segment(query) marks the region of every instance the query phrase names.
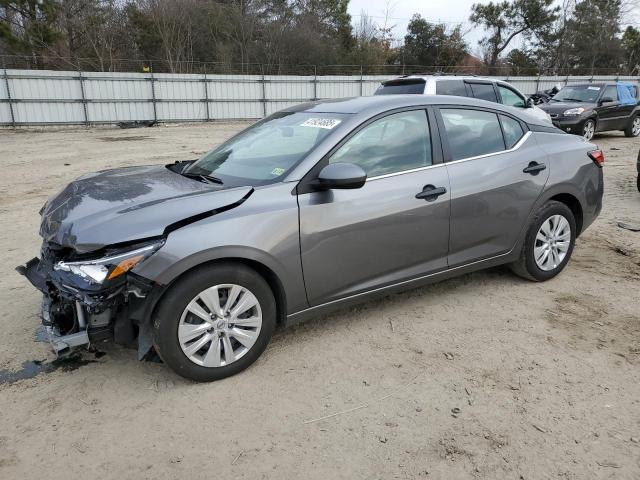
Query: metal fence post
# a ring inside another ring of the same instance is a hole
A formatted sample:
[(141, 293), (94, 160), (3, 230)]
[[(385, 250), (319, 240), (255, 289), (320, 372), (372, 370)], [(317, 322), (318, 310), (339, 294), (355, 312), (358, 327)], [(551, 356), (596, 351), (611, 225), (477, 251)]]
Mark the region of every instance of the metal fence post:
[(11, 94), (8, 75), (7, 72), (6, 65), (3, 66), (5, 86), (7, 94), (7, 98), (10, 112), (11, 120), (11, 124), (14, 129), (16, 126), (15, 116)]
[(363, 68), (361, 64), (360, 69), (360, 95), (358, 96), (363, 96)]
[(538, 72), (536, 80), (536, 86), (534, 94), (535, 93), (536, 93), (541, 90), (540, 89), (539, 84), (540, 86), (540, 75)]
[(261, 64), (261, 73), (262, 95), (263, 113), (263, 117), (267, 117), (266, 90), (266, 83), (264, 70), (264, 66), (265, 65)]
[(206, 119), (207, 122), (210, 121), (209, 101), (208, 92), (208, 88), (207, 75), (205, 71), (203, 80), (204, 90), (204, 99), (205, 103)]
[(78, 77), (80, 85), (81, 95), (81, 99), (83, 107), (84, 117), (84, 122), (86, 126), (89, 126), (88, 112), (87, 105), (87, 101), (85, 93), (84, 85), (84, 81), (81, 70), (78, 70)]
[(314, 65), (314, 69), (313, 88), (313, 96), (312, 101), (314, 101), (318, 100), (317, 93), (317, 67), (318, 66)]
[(151, 62), (150, 65), (150, 79), (151, 85), (152, 101), (154, 120), (154, 122), (157, 122), (157, 116), (156, 99), (155, 84), (155, 80), (153, 72), (153, 67)]

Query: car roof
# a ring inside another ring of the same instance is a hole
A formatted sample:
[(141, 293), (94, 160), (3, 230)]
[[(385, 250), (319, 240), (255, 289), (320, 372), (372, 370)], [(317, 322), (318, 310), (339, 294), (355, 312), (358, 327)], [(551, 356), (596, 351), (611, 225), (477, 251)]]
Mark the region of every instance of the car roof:
[[(282, 111), (295, 112), (351, 114), (361, 117), (367, 118), (393, 109), (416, 106), (441, 105), (449, 105), (478, 107), (501, 111), (517, 117), (529, 124), (539, 123), (529, 115), (522, 115), (519, 109), (488, 101), (467, 97), (461, 97), (445, 95), (401, 94), (399, 95), (383, 95), (325, 100), (302, 104), (290, 107)], [(541, 122), (540, 125), (547, 125)]]
[(472, 74), (462, 75), (433, 74), (411, 74), (394, 78), (389, 80), (381, 83), (398, 81), (416, 79), (430, 80), (431, 79), (436, 81), (445, 80), (478, 80), (490, 82), (504, 82), (501, 79), (477, 76)]

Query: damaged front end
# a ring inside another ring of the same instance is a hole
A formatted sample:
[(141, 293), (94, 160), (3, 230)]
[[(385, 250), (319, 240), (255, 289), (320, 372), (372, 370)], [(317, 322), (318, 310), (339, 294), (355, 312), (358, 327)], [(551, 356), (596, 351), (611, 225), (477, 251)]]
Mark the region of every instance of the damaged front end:
[(149, 315), (148, 309), (155, 303), (149, 297), (158, 296), (158, 287), (148, 280), (130, 271), (155, 253), (164, 243), (163, 237), (133, 244), (108, 247), (92, 253), (78, 254), (73, 249), (62, 247), (51, 242), (44, 242), (39, 258), (34, 258), (22, 266), (17, 267), (17, 271), (23, 275), (44, 295), (42, 305), (42, 322), (46, 329), (54, 352), (62, 356), (75, 348), (106, 340), (113, 340), (117, 343), (129, 346), (138, 338), (139, 358), (143, 357), (151, 350), (151, 341), (146, 320)]

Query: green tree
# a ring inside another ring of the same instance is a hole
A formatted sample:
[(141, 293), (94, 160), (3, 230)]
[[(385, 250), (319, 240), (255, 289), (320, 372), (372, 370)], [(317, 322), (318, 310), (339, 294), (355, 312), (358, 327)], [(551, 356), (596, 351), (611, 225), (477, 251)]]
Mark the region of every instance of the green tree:
[(505, 65), (509, 67), (510, 74), (517, 75), (531, 75), (537, 73), (538, 66), (531, 52), (515, 48), (507, 54), (505, 61)]
[(594, 72), (598, 69), (618, 69), (622, 61), (622, 49), (621, 42), (617, 35), (620, 30), (621, 0), (584, 0), (577, 3), (572, 15), (567, 22), (564, 33), (565, 39), (567, 64), (572, 68), (590, 72)]
[(476, 25), (484, 28), (488, 34), (479, 43), (488, 50), (486, 60), (490, 67), (495, 67), (501, 54), (518, 35), (522, 35), (526, 40), (531, 41), (550, 34), (551, 28), (558, 15), (559, 7), (553, 7), (554, 0), (506, 0), (498, 3), (490, 2), (486, 4), (473, 4), (470, 21)]
[(631, 74), (636, 73), (636, 74), (640, 73), (640, 31), (632, 26), (628, 26), (623, 34), (621, 43), (625, 54), (625, 60), (628, 70)]
[(428, 22), (418, 14), (415, 14), (410, 21), (402, 50), (403, 64), (408, 65), (439, 66), (444, 67), (456, 66), (467, 54), (467, 46), (462, 36), (460, 25), (456, 27), (448, 34), (445, 24), (433, 24)]
[(4, 44), (8, 54), (27, 55), (34, 57), (48, 53), (54, 48), (56, 41), (59, 37), (55, 24), (58, 13), (58, 3), (54, 0), (0, 0), (0, 39)]

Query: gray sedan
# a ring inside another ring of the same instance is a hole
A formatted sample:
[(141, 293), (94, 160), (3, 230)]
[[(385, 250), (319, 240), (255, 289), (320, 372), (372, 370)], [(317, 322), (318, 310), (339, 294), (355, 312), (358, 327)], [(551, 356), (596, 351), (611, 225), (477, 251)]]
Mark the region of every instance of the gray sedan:
[(576, 239), (594, 220), (601, 210), (603, 190), (602, 153), (593, 145), (512, 108), (493, 103), (461, 97), (398, 95), (347, 99), (305, 104), (280, 111), (254, 124), (198, 159), (161, 166), (130, 167), (84, 175), (50, 198), (41, 211), (42, 254), (17, 269), (44, 293), (42, 318), (58, 355), (105, 339), (137, 347), (140, 359), (157, 355), (178, 374), (201, 382), (231, 376), (251, 365), (265, 349), (277, 325), (289, 325), (359, 301), (505, 263), (519, 275), (533, 281), (546, 281), (561, 272), (568, 262)]

